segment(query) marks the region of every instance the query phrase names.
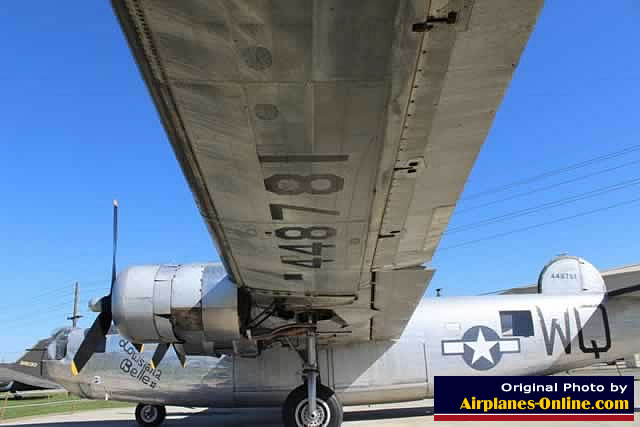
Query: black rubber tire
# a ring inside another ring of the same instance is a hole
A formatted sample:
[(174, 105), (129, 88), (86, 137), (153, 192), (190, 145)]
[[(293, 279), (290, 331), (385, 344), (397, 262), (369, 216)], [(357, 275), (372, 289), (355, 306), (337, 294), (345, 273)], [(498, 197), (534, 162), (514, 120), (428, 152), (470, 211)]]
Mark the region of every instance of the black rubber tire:
[[(140, 426), (149, 426), (153, 427), (161, 425), (164, 421), (166, 417), (166, 410), (165, 406), (161, 405), (141, 404), (143, 403), (137, 405), (135, 412), (136, 420)], [(149, 420), (143, 415), (143, 411), (145, 411), (149, 406), (157, 410), (157, 416), (153, 420)]]
[[(283, 422), (286, 427), (308, 427), (304, 424), (301, 424), (298, 418), (299, 415), (306, 405), (307, 395), (307, 387), (305, 383), (293, 390), (288, 396), (283, 406), (282, 411)], [(342, 406), (338, 400), (334, 391), (327, 387), (322, 385), (317, 385), (317, 397), (318, 403), (324, 410), (328, 409), (330, 416), (327, 424), (322, 424), (322, 427), (340, 427), (343, 420), (343, 411)]]

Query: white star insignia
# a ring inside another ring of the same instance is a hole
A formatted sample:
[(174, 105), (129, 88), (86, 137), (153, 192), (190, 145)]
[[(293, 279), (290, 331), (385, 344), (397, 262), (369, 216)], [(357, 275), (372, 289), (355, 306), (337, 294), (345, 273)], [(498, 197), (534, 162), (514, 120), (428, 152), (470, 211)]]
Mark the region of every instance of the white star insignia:
[(487, 341), (484, 336), (482, 329), (479, 329), (477, 338), (475, 342), (468, 341), (464, 343), (469, 346), (474, 352), (471, 364), (475, 364), (480, 358), (484, 358), (490, 362), (491, 364), (495, 363), (491, 354), (491, 350), (499, 341)]

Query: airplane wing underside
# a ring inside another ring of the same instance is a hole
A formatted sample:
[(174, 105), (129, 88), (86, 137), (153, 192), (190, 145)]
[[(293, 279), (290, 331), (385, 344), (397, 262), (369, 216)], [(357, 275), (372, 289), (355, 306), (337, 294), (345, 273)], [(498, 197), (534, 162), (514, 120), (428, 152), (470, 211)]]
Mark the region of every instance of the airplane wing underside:
[(434, 272), (421, 266), (431, 260), (540, 11), (542, 1), (489, 0), (355, 0), (345, 1), (255, 0), (184, 1), (162, 0), (114, 0), (114, 7), (169, 136), (176, 155), (231, 278), (257, 298), (283, 298), (288, 304), (331, 308), (351, 332), (348, 339), (393, 339), (402, 332)]

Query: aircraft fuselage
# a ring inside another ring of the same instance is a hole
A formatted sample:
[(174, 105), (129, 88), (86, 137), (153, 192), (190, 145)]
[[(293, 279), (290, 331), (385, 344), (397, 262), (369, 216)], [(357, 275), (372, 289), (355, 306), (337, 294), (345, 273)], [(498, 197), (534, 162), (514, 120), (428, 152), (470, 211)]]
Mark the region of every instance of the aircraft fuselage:
[[(435, 392), (433, 378), (437, 375), (544, 375), (612, 360), (640, 351), (640, 322), (635, 297), (622, 296), (606, 300), (601, 293), (579, 295), (507, 295), (436, 298), (423, 300), (398, 341), (366, 342), (320, 347), (318, 357), (322, 382), (336, 391), (343, 405), (386, 403), (432, 398)], [(134, 402), (211, 407), (263, 406), (281, 405), (290, 391), (300, 384), (302, 363), (297, 351), (281, 346), (268, 349), (256, 358), (243, 358), (226, 355), (219, 357), (189, 356), (186, 369), (182, 367), (175, 355), (169, 354), (155, 370), (149, 364), (156, 345), (147, 345), (141, 354), (124, 338), (118, 335), (109, 335), (105, 353), (96, 353), (80, 375), (73, 377), (69, 368), (70, 360), (83, 336), (79, 329), (70, 334), (67, 354), (59, 360), (44, 361), (47, 375), (74, 393), (96, 399), (107, 398)]]

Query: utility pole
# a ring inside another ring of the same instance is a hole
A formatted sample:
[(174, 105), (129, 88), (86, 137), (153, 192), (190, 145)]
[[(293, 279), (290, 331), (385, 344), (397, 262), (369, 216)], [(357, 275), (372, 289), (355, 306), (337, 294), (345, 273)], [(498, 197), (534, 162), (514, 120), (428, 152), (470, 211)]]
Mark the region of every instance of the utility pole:
[(79, 287), (78, 282), (76, 282), (75, 285), (74, 303), (73, 314), (72, 316), (67, 318), (68, 320), (72, 320), (72, 327), (75, 328), (77, 327), (77, 323), (78, 319), (82, 318), (84, 316), (79, 315), (78, 312), (79, 289)]

